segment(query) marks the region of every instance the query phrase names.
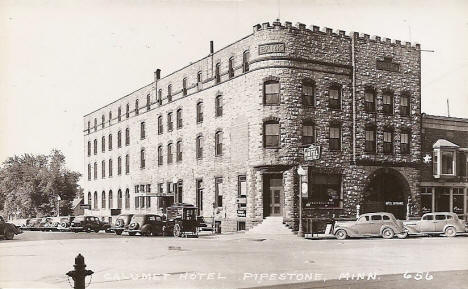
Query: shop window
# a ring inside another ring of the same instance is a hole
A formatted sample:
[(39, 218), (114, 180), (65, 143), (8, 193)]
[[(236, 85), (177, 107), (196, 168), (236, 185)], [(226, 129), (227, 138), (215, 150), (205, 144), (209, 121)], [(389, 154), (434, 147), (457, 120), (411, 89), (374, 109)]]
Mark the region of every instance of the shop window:
[(112, 159), (109, 159), (108, 164), (109, 169), (108, 167), (109, 174), (108, 172), (109, 177), (112, 177), (113, 175), (113, 163)]
[(159, 116), (158, 119), (158, 133), (159, 135), (163, 133), (163, 123), (162, 116)]
[(332, 151), (340, 151), (341, 149), (341, 126), (338, 125), (338, 124), (334, 124), (330, 126), (329, 131), (329, 150)]
[(145, 167), (145, 150), (143, 149), (141, 149), (140, 154), (140, 168), (144, 169)]
[(109, 134), (108, 139), (108, 150), (111, 151), (113, 146), (112, 141), (112, 134)]
[(268, 121), (264, 123), (264, 147), (267, 148), (276, 148), (280, 146), (280, 131), (279, 122), (277, 121)]
[(117, 138), (118, 136), (117, 142), (118, 148), (121, 148), (122, 144), (122, 135), (121, 131), (118, 131), (118, 133)]
[(302, 144), (305, 145), (309, 145), (314, 143), (314, 125), (312, 122), (308, 121), (307, 121), (303, 123), (302, 140)]
[(435, 187), (435, 211), (438, 212), (449, 212), (450, 210), (450, 188), (448, 187)]
[(215, 133), (215, 155), (218, 156), (222, 155), (223, 151), (223, 132), (221, 131), (219, 131)]
[(176, 198), (177, 202), (182, 203), (183, 201), (183, 181), (179, 179), (176, 185)]
[(375, 153), (376, 151), (376, 130), (375, 126), (367, 126), (365, 132), (365, 152), (370, 153)]
[(234, 76), (234, 58), (232, 57), (230, 58), (229, 59), (228, 66), (228, 70), (229, 78), (235, 77)]
[(402, 94), (400, 98), (400, 115), (403, 116), (409, 116), (410, 114), (409, 96), (406, 94)]
[(203, 189), (204, 191), (203, 183), (203, 179), (197, 179), (196, 182), (196, 205), (198, 209), (198, 215), (203, 215)]
[(183, 127), (183, 126), (182, 109), (178, 109), (176, 112), (176, 121), (177, 129), (179, 129)]
[(187, 78), (184, 78), (183, 81), (182, 86), (182, 90), (183, 96), (186, 96), (187, 94)]
[(203, 158), (203, 136), (198, 136), (196, 139), (196, 158), (199, 159)]
[(182, 152), (183, 154), (182, 147), (182, 141), (178, 141), (176, 144), (176, 160), (177, 162), (181, 162), (182, 160)]
[(392, 93), (388, 92), (384, 92), (383, 97), (383, 113), (388, 115), (392, 115), (393, 113), (393, 97)]
[(333, 109), (341, 109), (341, 87), (335, 85), (329, 88), (329, 107)]
[(311, 107), (315, 105), (315, 85), (312, 81), (308, 80), (304, 80), (302, 84), (302, 94), (303, 106), (307, 107)]
[(280, 103), (280, 85), (278, 81), (274, 80), (271, 80), (264, 82), (263, 88), (264, 94), (264, 105), (279, 105)]
[(386, 129), (383, 134), (383, 150), (384, 154), (392, 154), (393, 152), (393, 131)]
[(422, 187), (421, 190), (421, 213), (423, 214), (432, 212), (432, 188), (424, 187)]
[(460, 215), (464, 214), (464, 189), (462, 188), (453, 188), (453, 209), (452, 211), (458, 215)]
[(169, 132), (173, 130), (173, 123), (172, 112), (169, 112), (167, 115), (167, 124), (168, 130)]
[(203, 121), (203, 101), (202, 103), (201, 101), (196, 104), (196, 119), (197, 123), (202, 123)]
[(221, 79), (220, 70), (220, 63), (217, 63), (215, 69), (215, 83), (220, 83)]
[(118, 175), (121, 175), (122, 173), (122, 160), (120, 156), (118, 158), (118, 165), (117, 163), (118, 167)]
[(158, 147), (158, 164), (159, 166), (163, 165), (163, 150), (161, 145), (159, 146)]
[(167, 92), (167, 100), (168, 102), (172, 102), (172, 85), (168, 85)]
[(309, 174), (309, 178), (308, 203), (311, 203), (311, 205), (319, 207), (340, 207), (342, 198), (341, 183), (341, 175), (315, 174)]
[(400, 135), (400, 150), (401, 154), (409, 154), (410, 150), (410, 144), (409, 139), (410, 141), (410, 135), (408, 131), (402, 131)]
[(125, 133), (125, 144), (126, 146), (130, 145), (130, 135), (129, 128), (126, 128)]
[(173, 147), (172, 143), (169, 143), (167, 146), (167, 163), (170, 164), (173, 162), (173, 151), (172, 147)]
[(249, 66), (250, 54), (248, 50), (247, 50), (243, 52), (243, 71), (244, 73), (249, 71)]
[(135, 115), (139, 115), (139, 101), (137, 98), (135, 101)]
[(121, 107), (118, 107), (118, 122), (120, 122), (122, 117), (122, 111)]
[(223, 207), (223, 179), (222, 177), (219, 177), (215, 178), (215, 207)]
[(366, 112), (375, 112), (375, 91), (372, 89), (366, 89), (365, 92), (365, 108)]
[(218, 117), (222, 116), (223, 114), (223, 100), (222, 95), (217, 95), (215, 99), (215, 116)]

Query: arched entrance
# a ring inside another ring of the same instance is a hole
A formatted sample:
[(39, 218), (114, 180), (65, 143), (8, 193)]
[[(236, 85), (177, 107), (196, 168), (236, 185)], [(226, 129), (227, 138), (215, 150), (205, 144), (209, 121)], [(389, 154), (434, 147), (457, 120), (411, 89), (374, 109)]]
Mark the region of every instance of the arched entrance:
[(406, 219), (407, 201), (408, 197), (410, 194), (409, 184), (401, 173), (391, 168), (379, 168), (369, 178), (369, 182), (366, 188), (365, 187), (363, 198), (361, 204), (361, 213), (376, 212), (386, 212), (393, 213), (397, 219)]

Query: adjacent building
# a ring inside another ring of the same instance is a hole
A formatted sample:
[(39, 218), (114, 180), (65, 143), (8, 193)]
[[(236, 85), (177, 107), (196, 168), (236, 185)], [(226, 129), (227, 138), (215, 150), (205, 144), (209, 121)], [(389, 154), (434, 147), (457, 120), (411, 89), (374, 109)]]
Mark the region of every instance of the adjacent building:
[[(243, 230), (253, 226), (267, 216), (282, 216), (286, 224), (297, 225), (300, 185), (303, 205), (314, 215), (351, 216), (367, 211), (384, 210), (403, 218), (421, 213), (421, 199), (419, 186), (421, 159), (421, 63), (420, 46), (367, 35), (298, 24), (274, 22), (253, 26), (253, 33), (217, 51), (211, 45), (209, 55), (163, 77), (159, 69), (155, 71), (154, 82), (84, 116), (85, 203), (92, 208), (84, 213), (107, 218), (123, 212), (164, 212), (165, 208), (175, 202), (193, 203), (198, 207), (200, 215), (217, 223), (224, 231)], [(300, 179), (297, 170), (300, 165), (307, 175)]]

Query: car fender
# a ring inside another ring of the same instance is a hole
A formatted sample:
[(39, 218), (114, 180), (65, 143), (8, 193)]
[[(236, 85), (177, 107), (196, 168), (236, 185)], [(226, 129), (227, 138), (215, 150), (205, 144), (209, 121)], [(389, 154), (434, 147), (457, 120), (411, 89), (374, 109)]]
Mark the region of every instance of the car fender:
[(445, 231), (448, 227), (452, 227), (455, 228), (455, 229), (457, 233), (461, 232), (463, 231), (461, 231), (453, 224), (446, 224), (443, 229), (443, 232), (445, 232)]
[(403, 233), (394, 225), (384, 224), (386, 225), (382, 225), (380, 229), (380, 235), (382, 235), (383, 231), (388, 228), (389, 228), (395, 233), (393, 234), (398, 234)]
[(341, 229), (345, 231), (346, 232), (348, 236), (353, 237), (360, 236), (360, 235), (357, 231), (352, 229), (351, 227), (339, 226), (334, 228), (334, 234), (339, 230)]

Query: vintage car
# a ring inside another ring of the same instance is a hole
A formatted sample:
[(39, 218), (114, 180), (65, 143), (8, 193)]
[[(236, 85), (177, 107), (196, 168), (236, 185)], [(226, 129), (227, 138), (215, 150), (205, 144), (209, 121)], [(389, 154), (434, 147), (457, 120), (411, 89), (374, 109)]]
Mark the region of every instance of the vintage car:
[(408, 221), (404, 222), (404, 225), (410, 235), (424, 234), (431, 235), (438, 235), (443, 234), (448, 237), (454, 237), (458, 233), (464, 233), (466, 229), (466, 223), (458, 218), (458, 217), (455, 213), (447, 212), (437, 212), (435, 213), (427, 213), (422, 216), (420, 220), (412, 221)]
[(143, 236), (148, 236), (163, 235), (166, 229), (165, 224), (166, 224), (162, 216), (157, 215), (153, 214), (135, 214), (131, 219), (130, 223), (127, 229), (123, 230), (131, 236), (137, 235), (137, 233)]
[(43, 231), (55, 231), (59, 230), (57, 228), (60, 222), (60, 217), (46, 217), (43, 221), (40, 226), (40, 229)]
[(36, 231), (40, 230), (40, 225), (42, 221), (42, 218), (33, 218), (29, 220), (24, 228), (24, 230), (27, 230)]
[(0, 216), (0, 237), (1, 237), (7, 240), (11, 240), (13, 239), (15, 234), (21, 234), (22, 232), (20, 228), (13, 224), (5, 222), (3, 218), (3, 217)]
[(118, 235), (121, 235), (124, 230), (127, 229), (133, 216), (133, 214), (120, 214), (115, 221), (113, 226), (110, 227), (109, 231), (114, 232)]
[(198, 208), (190, 204), (182, 203), (177, 203), (167, 208), (166, 212), (167, 216), (167, 220), (166, 222), (167, 226), (166, 231), (173, 234), (174, 237), (185, 237), (189, 236), (198, 237), (198, 229), (199, 225), (197, 217)]
[(356, 221), (350, 221), (336, 222), (334, 226), (334, 234), (337, 239), (342, 240), (348, 237), (360, 237), (381, 236), (386, 239), (391, 239), (396, 235), (400, 238), (405, 238), (407, 234), (402, 221), (396, 219), (393, 214), (384, 212), (379, 212), (377, 213), (369, 213), (361, 215)]
[(93, 231), (97, 233), (101, 230), (107, 230), (111, 227), (110, 226), (109, 224), (101, 221), (97, 217), (93, 216), (76, 216), (73, 220), (70, 227), (70, 231), (77, 233), (78, 232), (89, 232)]
[(74, 218), (74, 216), (66, 216), (64, 217), (60, 217), (60, 222), (57, 226), (57, 230), (60, 231), (70, 231), (70, 227), (72, 222)]

